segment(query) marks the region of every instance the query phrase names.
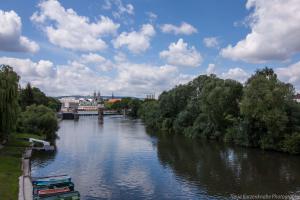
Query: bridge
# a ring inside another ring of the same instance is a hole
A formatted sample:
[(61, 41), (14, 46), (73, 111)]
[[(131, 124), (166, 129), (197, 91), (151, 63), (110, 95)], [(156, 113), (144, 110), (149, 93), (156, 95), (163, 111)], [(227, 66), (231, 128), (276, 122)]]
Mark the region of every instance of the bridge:
[(102, 119), (104, 115), (117, 115), (121, 114), (119, 112), (115, 110), (111, 110), (105, 109), (103, 105), (98, 105), (96, 106), (78, 106), (77, 108), (67, 109), (61, 109), (60, 116), (63, 119), (77, 119), (81, 116), (98, 116), (99, 120), (101, 117)]

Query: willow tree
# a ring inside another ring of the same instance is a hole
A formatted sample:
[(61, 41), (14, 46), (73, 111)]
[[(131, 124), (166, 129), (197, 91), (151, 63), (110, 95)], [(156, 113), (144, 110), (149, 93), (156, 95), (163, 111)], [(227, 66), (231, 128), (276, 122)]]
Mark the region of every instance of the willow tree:
[(0, 139), (5, 139), (12, 132), (15, 127), (17, 119), (18, 109), (18, 88), (19, 76), (13, 71), (12, 67), (11, 67), (7, 65), (0, 65)]

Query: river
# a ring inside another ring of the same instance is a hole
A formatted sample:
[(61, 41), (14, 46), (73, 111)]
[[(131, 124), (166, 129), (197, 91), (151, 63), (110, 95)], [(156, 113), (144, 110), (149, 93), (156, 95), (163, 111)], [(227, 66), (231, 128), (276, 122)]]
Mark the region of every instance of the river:
[(300, 195), (300, 157), (276, 152), (265, 152), (261, 150), (228, 146), (214, 142), (197, 141), (179, 136), (157, 136), (152, 132), (147, 132), (141, 120), (133, 120), (119, 116), (106, 116), (102, 125), (99, 123), (97, 117), (90, 116), (82, 117), (77, 121), (61, 121), (58, 133), (59, 139), (56, 140), (57, 151), (53, 154), (45, 153), (34, 153), (32, 163), (32, 176), (44, 176), (58, 174), (70, 174), (75, 184), (75, 189), (79, 191), (83, 200), (116, 199), (233, 199), (233, 194), (289, 194)]

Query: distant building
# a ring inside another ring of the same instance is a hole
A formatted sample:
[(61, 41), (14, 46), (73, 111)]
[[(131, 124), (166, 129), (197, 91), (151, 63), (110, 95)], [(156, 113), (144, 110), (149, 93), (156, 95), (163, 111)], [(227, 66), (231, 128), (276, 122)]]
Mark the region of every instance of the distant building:
[(98, 110), (98, 106), (91, 105), (93, 106), (89, 105), (82, 105), (78, 106), (78, 111), (97, 111)]
[(299, 93), (294, 96), (294, 100), (300, 103), (300, 94)]
[(101, 101), (101, 95), (100, 91), (98, 91), (97, 96), (97, 101)]
[(114, 103), (122, 101), (120, 100), (122, 99), (112, 98), (114, 99), (110, 99), (106, 102), (111, 103), (113, 104)]
[(79, 100), (75, 99), (77, 98), (71, 97), (64, 97), (66, 98), (62, 98), (58, 100), (62, 103), (62, 110), (74, 110), (78, 108), (79, 104)]

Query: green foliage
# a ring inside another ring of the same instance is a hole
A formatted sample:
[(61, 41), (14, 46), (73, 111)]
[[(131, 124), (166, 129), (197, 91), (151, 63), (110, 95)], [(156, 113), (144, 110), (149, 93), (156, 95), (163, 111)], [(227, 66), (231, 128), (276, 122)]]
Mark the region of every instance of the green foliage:
[(248, 123), (246, 127), (248, 135), (248, 141), (251, 146), (258, 146), (264, 149), (277, 149), (280, 141), (282, 140), (287, 129), (287, 125), (289, 121), (289, 117), (287, 111), (287, 105), (293, 102), (292, 98), (293, 96), (293, 89), (291, 85), (280, 82), (272, 69), (266, 68), (265, 69), (258, 71), (249, 79), (244, 88), (244, 95), (240, 106), (241, 110), (241, 114)]
[(122, 100), (111, 104), (110, 109), (117, 110), (121, 112), (123, 109), (128, 109), (128, 105), (130, 100), (130, 98), (122, 98), (124, 99), (120, 99)]
[(105, 105), (106, 109), (110, 109), (119, 111), (120, 113), (124, 111), (125, 109), (126, 114), (129, 116), (133, 117), (137, 117), (138, 115), (138, 111), (140, 107), (142, 101), (136, 98), (122, 98), (121, 101), (120, 101), (113, 103), (106, 103)]
[(141, 100), (134, 98), (133, 98), (128, 102), (128, 106), (129, 110), (128, 115), (132, 117), (138, 117), (138, 111), (140, 107), (142, 102), (141, 101)]
[(296, 133), (291, 135), (285, 136), (287, 137), (283, 140), (282, 149), (283, 151), (288, 152), (294, 154), (299, 154), (300, 152), (300, 133)]
[(189, 85), (180, 85), (167, 92), (164, 92), (160, 95), (159, 100), (159, 104), (161, 112), (162, 117), (167, 118), (174, 119), (177, 115), (178, 113), (184, 109), (187, 104), (187, 103), (191, 96), (192, 90), (193, 88)]
[(145, 100), (141, 105), (139, 110), (138, 111), (138, 116), (142, 118), (144, 121), (147, 127), (151, 128), (152, 129), (159, 129), (160, 127), (160, 111), (158, 101), (154, 100)]
[(58, 123), (54, 112), (49, 108), (43, 105), (32, 105), (27, 107), (26, 106), (26, 111), (22, 112), (18, 119), (18, 123), (17, 128), (18, 132), (25, 133), (30, 133), (40, 135), (45, 135), (48, 140), (54, 139), (56, 136), (56, 132), (58, 128)]
[(58, 99), (51, 97), (46, 97), (48, 98), (47, 107), (48, 107), (54, 111), (58, 112), (59, 111), (61, 107), (61, 103)]
[(7, 138), (10, 133), (14, 130), (19, 109), (18, 102), (18, 85), (19, 77), (13, 70), (10, 66), (5, 65), (1, 65), (0, 68), (0, 141), (5, 138)]
[(228, 142), (245, 146), (251, 146), (294, 153), (299, 153), (300, 113), (300, 104), (295, 102), (293, 98), (295, 92), (293, 86), (279, 81), (273, 70), (269, 68), (265, 68), (252, 75), (244, 86), (238, 82), (233, 80), (224, 80), (212, 75), (208, 76), (202, 75), (185, 85), (180, 85), (169, 91), (163, 92), (157, 101), (145, 102), (140, 106), (139, 115), (145, 122), (146, 125), (163, 131), (169, 133), (182, 134), (194, 138), (198, 137)]
[(224, 134), (228, 128), (232, 127), (234, 122), (239, 116), (239, 109), (238, 104), (241, 98), (242, 94), (242, 85), (236, 81), (230, 80), (224, 80), (214, 77), (210, 77), (210, 78), (202, 88), (201, 93), (198, 98), (198, 102), (200, 106), (200, 113), (202, 124), (203, 122), (207, 125), (201, 127), (202, 131), (207, 138), (222, 139)]
[(54, 111), (59, 111), (61, 104), (58, 99), (54, 99), (56, 98), (46, 96), (41, 90), (35, 87), (33, 87), (28, 83), (25, 88), (20, 90), (20, 96), (19, 103), (23, 111), (27, 108), (26, 107), (34, 104), (39, 105), (44, 105), (50, 108)]
[(34, 98), (32, 88), (29, 82), (26, 86), (25, 89), (21, 89), (20, 92), (20, 100), (19, 98), (21, 108), (23, 109), (21, 110), (25, 110), (26, 108), (26, 106), (32, 105), (34, 102)]

